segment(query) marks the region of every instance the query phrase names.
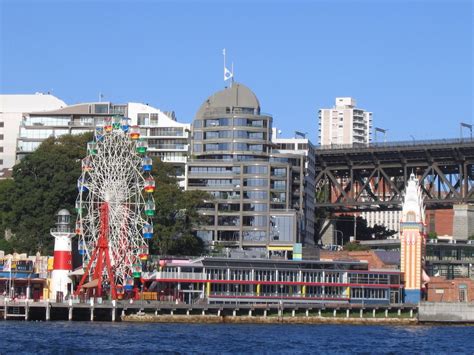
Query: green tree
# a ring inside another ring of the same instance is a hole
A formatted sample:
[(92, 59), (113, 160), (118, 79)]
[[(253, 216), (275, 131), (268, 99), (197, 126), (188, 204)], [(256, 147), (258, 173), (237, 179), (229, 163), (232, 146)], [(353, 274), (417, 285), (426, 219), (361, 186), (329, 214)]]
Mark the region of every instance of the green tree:
[[(36, 151), (30, 154), (20, 161), (13, 169), (13, 179), (10, 186), (4, 186), (8, 191), (8, 198), (0, 187), (0, 209), (2, 229), (10, 228), (14, 235), (8, 242), (13, 250), (24, 252), (33, 253), (39, 250), (43, 253), (51, 253), (53, 244), (53, 239), (48, 231), (54, 226), (57, 210), (65, 208), (72, 212), (77, 194), (77, 180), (81, 172), (81, 160), (86, 154), (86, 143), (92, 139), (92, 132), (80, 135), (65, 135), (58, 138), (50, 137), (41, 144)], [(5, 206), (4, 200), (6, 200), (9, 206)]]
[(195, 235), (194, 228), (202, 222), (202, 218), (198, 213), (198, 209), (205, 199), (211, 198), (207, 193), (200, 191), (184, 191), (179, 188), (173, 166), (155, 159), (152, 173), (156, 182), (156, 188), (154, 193), (154, 197), (156, 206), (156, 215), (154, 219), (154, 237), (151, 244), (151, 253), (157, 253), (163, 255), (201, 255), (204, 251), (204, 244), (202, 240)]
[[(388, 229), (384, 226), (378, 225), (374, 225), (374, 227), (368, 227), (367, 220), (361, 217), (356, 217), (356, 240), (377, 240), (386, 239), (396, 233), (396, 231)], [(354, 217), (351, 215), (342, 215), (337, 217), (336, 222), (336, 229), (342, 231), (344, 238), (344, 243), (348, 242), (350, 237), (354, 235)]]
[(344, 245), (343, 249), (349, 251), (363, 251), (370, 250), (370, 247), (366, 245), (361, 245), (360, 243), (350, 242)]
[[(314, 239), (315, 245), (319, 243), (324, 233), (323, 229), (327, 220), (331, 216), (328, 210), (324, 208), (316, 208), (315, 211), (314, 235)], [(324, 184), (320, 188), (316, 190), (315, 198), (317, 202), (324, 202), (328, 199), (329, 193), (329, 184)]]
[(431, 239), (437, 239), (438, 237), (437, 233), (433, 231), (432, 231), (428, 233), (428, 238)]

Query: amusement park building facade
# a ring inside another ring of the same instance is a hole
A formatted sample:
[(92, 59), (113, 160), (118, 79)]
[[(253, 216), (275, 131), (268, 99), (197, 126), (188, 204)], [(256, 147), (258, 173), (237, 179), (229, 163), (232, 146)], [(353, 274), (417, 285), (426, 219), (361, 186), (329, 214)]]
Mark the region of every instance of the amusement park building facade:
[[(200, 237), (212, 245), (246, 248), (264, 248), (277, 251), (292, 251), (294, 244), (314, 240), (313, 212), (305, 213), (305, 207), (314, 206), (314, 192), (307, 192), (314, 187), (314, 150), (309, 150), (309, 142), (301, 142), (301, 150), (294, 143), (289, 152), (279, 150), (277, 144), (271, 140), (272, 130), (272, 116), (260, 112), (260, 104), (254, 93), (243, 85), (236, 83), (230, 87), (216, 93), (204, 102), (197, 113), (192, 125), (193, 131), (191, 143), (192, 158), (188, 162), (188, 189), (207, 191), (214, 199), (206, 203), (200, 211), (207, 219), (198, 232)], [(309, 159), (307, 152), (311, 152), (313, 156)]]
[(108, 102), (95, 102), (73, 105), (52, 111), (42, 112), (31, 112), (23, 114), (17, 146), (17, 158), (19, 159), (32, 152), (47, 138), (51, 136), (57, 137), (66, 134), (79, 134), (92, 131), (96, 125), (103, 125), (103, 118), (112, 115), (122, 115), (131, 119), (130, 125), (140, 125), (141, 137), (148, 139), (148, 153), (150, 157), (159, 157), (163, 161), (173, 164), (176, 169), (176, 174), (181, 185), (185, 187), (185, 166), (188, 154), (190, 125), (176, 122), (172, 115), (168, 115), (161, 111), (148, 105), (139, 103), (115, 104)]

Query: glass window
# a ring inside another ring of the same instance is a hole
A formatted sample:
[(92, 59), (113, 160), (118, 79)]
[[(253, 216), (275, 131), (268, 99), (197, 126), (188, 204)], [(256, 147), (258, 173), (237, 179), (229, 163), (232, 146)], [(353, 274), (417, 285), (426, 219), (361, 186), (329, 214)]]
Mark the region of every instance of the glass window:
[(218, 241), (233, 242), (238, 241), (240, 236), (239, 233), (239, 231), (218, 231), (217, 238)]
[(194, 144), (193, 147), (193, 151), (196, 152), (202, 152), (202, 144)]
[(257, 165), (252, 165), (248, 166), (244, 166), (244, 174), (267, 174), (267, 166)]
[(270, 236), (272, 240), (285, 241), (292, 241), (294, 236), (293, 231), (294, 224), (294, 220), (293, 216), (270, 216), (270, 225), (271, 229)]
[(202, 122), (202, 120), (195, 120), (193, 123), (193, 127), (196, 128), (201, 128), (203, 127)]
[(266, 134), (262, 132), (249, 132), (248, 134), (248, 138), (251, 139), (257, 139), (261, 140), (262, 139), (266, 139)]
[(285, 190), (286, 188), (286, 181), (276, 180), (278, 181), (272, 181), (271, 187), (272, 189)]
[(264, 187), (268, 186), (268, 180), (266, 179), (257, 179), (247, 178), (249, 179), (244, 179), (243, 185), (245, 186), (252, 187)]
[(107, 104), (95, 104), (94, 107), (94, 112), (100, 114), (105, 114), (109, 113), (109, 105)]
[(267, 225), (267, 216), (243, 216), (243, 224), (244, 226), (261, 227), (266, 227)]
[(137, 116), (137, 121), (138, 125), (149, 125), (149, 114), (147, 113), (138, 113)]
[(234, 138), (244, 138), (244, 139), (248, 138), (248, 133), (247, 131), (237, 130), (235, 131), (234, 132)]
[(268, 209), (268, 208), (267, 204), (263, 203), (246, 203), (248, 204), (243, 204), (243, 210), (246, 211), (262, 212), (266, 212)]
[(256, 145), (257, 144), (249, 144), (248, 146), (248, 150), (251, 151), (263, 152), (264, 150), (264, 146), (260, 144)]
[(236, 226), (240, 225), (240, 217), (238, 216), (218, 216), (218, 225), (221, 226)]
[(243, 198), (246, 199), (260, 200), (264, 200), (268, 199), (268, 195), (267, 191), (244, 191), (243, 194)]
[(239, 212), (240, 210), (240, 204), (225, 203), (222, 203), (218, 204), (218, 210), (224, 212)]
[(243, 239), (247, 241), (249, 241), (262, 242), (267, 241), (267, 233), (264, 231), (243, 231)]

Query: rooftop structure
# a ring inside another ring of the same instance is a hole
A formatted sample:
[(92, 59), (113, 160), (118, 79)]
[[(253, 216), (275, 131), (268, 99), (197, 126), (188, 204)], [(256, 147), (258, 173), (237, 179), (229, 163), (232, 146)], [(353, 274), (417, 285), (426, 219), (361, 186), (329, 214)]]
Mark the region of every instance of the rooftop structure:
[(335, 106), (330, 109), (323, 109), (319, 110), (319, 142), (321, 146), (337, 144), (355, 144), (366, 145), (371, 142), (372, 118), (372, 113), (356, 107), (356, 100), (350, 97), (338, 97), (335, 101)]

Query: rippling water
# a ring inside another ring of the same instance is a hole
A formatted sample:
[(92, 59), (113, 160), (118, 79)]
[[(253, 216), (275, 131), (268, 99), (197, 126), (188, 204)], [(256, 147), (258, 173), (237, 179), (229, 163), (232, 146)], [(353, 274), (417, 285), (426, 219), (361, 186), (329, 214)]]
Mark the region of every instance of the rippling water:
[(418, 353), (457, 353), (474, 354), (474, 327), (466, 326), (364, 326), (342, 325), (275, 325), (183, 324), (131, 323), (45, 322), (0, 321), (0, 353), (123, 353), (220, 353), (286, 353), (290, 354), (327, 353), (391, 353), (395, 354)]

